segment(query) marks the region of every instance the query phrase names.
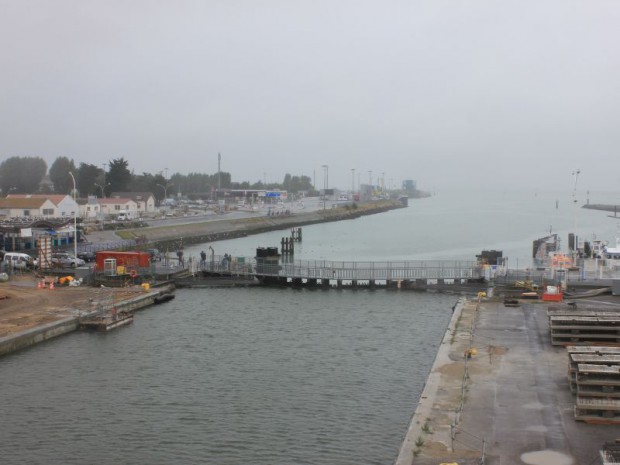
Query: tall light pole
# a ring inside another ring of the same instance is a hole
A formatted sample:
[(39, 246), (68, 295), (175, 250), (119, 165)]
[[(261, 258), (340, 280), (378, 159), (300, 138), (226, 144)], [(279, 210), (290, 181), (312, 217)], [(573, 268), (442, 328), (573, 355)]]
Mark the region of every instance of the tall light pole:
[(574, 176), (573, 202), (573, 235), (574, 257), (576, 262), (578, 250), (578, 237), (576, 231), (576, 218), (577, 200), (576, 193), (578, 178), (580, 171), (578, 168), (577, 170), (573, 171), (572, 175)]
[(164, 201), (167, 197), (167, 183), (166, 185), (158, 184), (157, 185), (157, 186), (162, 187), (164, 191)]
[(74, 258), (78, 259), (77, 258), (77, 208), (78, 208), (76, 200), (76, 184), (74, 176), (72, 172), (69, 172), (73, 182), (73, 189), (74, 211)]
[(321, 166), (324, 168), (324, 187), (323, 191), (324, 203), (324, 211), (326, 207), (327, 194), (328, 184), (328, 166), (329, 165), (325, 164)]
[(94, 187), (95, 186), (101, 189), (102, 198), (105, 198), (105, 195), (104, 188), (110, 185), (110, 183), (105, 184), (105, 186), (100, 185), (96, 183), (94, 183)]
[(221, 168), (220, 163), (221, 165), (221, 155), (218, 151), (218, 196), (221, 189), (221, 175), (220, 177)]
[(103, 183), (102, 183), (104, 187), (102, 189), (102, 198), (105, 198), (105, 195), (104, 188), (108, 186), (109, 184), (110, 183), (106, 184), (106, 169), (107, 163), (104, 163), (102, 164), (103, 168)]
[(355, 191), (355, 168), (351, 169), (352, 175), (352, 189), (351, 194), (353, 195)]

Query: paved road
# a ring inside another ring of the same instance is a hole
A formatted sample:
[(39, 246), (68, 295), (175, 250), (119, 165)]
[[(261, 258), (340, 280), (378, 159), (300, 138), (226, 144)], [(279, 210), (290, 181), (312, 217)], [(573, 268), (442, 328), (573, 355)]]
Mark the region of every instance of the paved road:
[[(292, 213), (301, 212), (310, 212), (319, 210), (324, 208), (329, 210), (334, 205), (341, 205), (347, 202), (322, 201), (317, 197), (308, 197), (299, 202), (288, 202), (283, 204), (281, 208), (277, 206), (267, 206), (253, 210), (233, 210), (220, 214), (215, 213), (209, 210), (203, 213), (193, 214), (189, 214), (186, 216), (146, 219), (146, 223), (151, 227), (166, 226), (172, 226), (226, 220), (230, 220), (267, 215), (269, 207), (276, 211), (289, 209)], [(121, 240), (112, 229), (104, 231), (92, 231), (86, 237), (88, 241), (92, 243), (111, 242)]]

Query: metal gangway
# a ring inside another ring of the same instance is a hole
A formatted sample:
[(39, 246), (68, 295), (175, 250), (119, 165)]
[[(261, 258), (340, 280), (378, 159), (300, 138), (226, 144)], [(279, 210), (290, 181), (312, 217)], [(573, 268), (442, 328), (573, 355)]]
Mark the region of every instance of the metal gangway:
[(229, 261), (223, 260), (219, 257), (214, 257), (204, 263), (200, 263), (199, 270), (207, 272), (227, 274), (242, 276), (252, 275), (259, 279), (277, 279), (281, 281), (300, 281), (327, 282), (331, 281), (364, 282), (377, 282), (432, 280), (468, 280), (485, 278), (486, 270), (476, 260), (426, 260), (404, 261), (340, 261), (318, 260), (284, 260), (280, 257), (256, 258), (235, 258)]

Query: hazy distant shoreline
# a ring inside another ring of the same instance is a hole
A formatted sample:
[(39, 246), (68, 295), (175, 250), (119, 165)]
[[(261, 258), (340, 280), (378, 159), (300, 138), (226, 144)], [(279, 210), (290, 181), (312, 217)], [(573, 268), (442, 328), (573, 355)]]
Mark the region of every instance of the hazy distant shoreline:
[(620, 205), (598, 204), (587, 204), (582, 207), (583, 208), (597, 210), (614, 212), (618, 212), (620, 209)]

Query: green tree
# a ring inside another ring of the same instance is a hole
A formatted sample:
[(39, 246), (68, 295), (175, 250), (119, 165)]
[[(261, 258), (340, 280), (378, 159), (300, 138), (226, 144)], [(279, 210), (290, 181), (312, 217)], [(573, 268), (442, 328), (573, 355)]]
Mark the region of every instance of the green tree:
[(292, 176), (288, 173), (286, 173), (282, 184), (283, 189), (288, 191), (292, 191)]
[(292, 176), (287, 173), (282, 184), (282, 188), (288, 191), (288, 192), (297, 193), (301, 191), (307, 191), (312, 190), (312, 186), (310, 178), (307, 176)]
[(80, 165), (77, 171), (76, 182), (80, 191), (83, 195), (89, 194), (98, 196), (102, 195), (103, 178), (104, 171), (93, 164), (80, 163)]
[(113, 160), (109, 162), (109, 170), (106, 176), (106, 184), (109, 184), (109, 192), (123, 192), (127, 191), (132, 180), (132, 175), (128, 168), (128, 161), (121, 157), (121, 158)]
[(12, 157), (7, 159), (0, 164), (0, 188), (4, 196), (10, 193), (17, 193), (21, 194), (28, 193), (35, 193), (39, 191), (39, 186), (47, 171), (47, 165), (43, 159), (39, 157)]
[(158, 202), (162, 200), (164, 195), (164, 189), (160, 186), (164, 186), (166, 182), (164, 176), (160, 173), (154, 175), (145, 172), (141, 175), (134, 175), (129, 187), (129, 191), (134, 192), (149, 192), (153, 194)]
[[(71, 192), (73, 188), (73, 181), (69, 173), (70, 172), (76, 175), (76, 168), (73, 160), (63, 156), (60, 156), (53, 162), (49, 170), (50, 179), (54, 186), (54, 192), (62, 194), (67, 194)], [(79, 191), (83, 191), (82, 186), (78, 183), (76, 177), (76, 187)]]

